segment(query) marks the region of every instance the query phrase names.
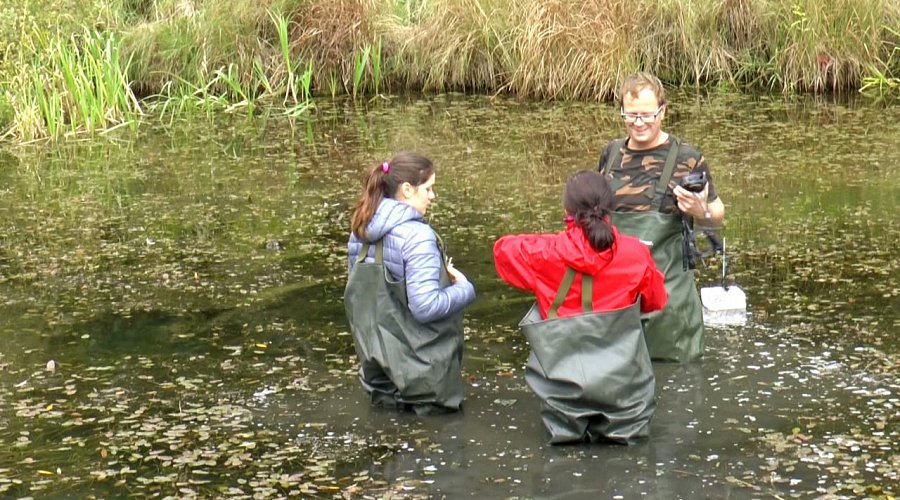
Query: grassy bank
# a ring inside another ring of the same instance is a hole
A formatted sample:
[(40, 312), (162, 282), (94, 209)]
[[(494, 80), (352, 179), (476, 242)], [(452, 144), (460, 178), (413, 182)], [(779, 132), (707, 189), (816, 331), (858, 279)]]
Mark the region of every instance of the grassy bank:
[(410, 90), (506, 93), (541, 99), (611, 99), (623, 75), (645, 68), (672, 84), (710, 86), (737, 91), (796, 92), (864, 92), (873, 96), (900, 96), (900, 1), (887, 0), (437, 0), (9, 0), (0, 10), (0, 77), (5, 86), (0, 101), (0, 124), (6, 135), (25, 140), (102, 130), (139, 121), (146, 112), (169, 120), (187, 113), (233, 111), (252, 113), (259, 105), (276, 106), (292, 117), (311, 111), (317, 98), (343, 94), (359, 97)]

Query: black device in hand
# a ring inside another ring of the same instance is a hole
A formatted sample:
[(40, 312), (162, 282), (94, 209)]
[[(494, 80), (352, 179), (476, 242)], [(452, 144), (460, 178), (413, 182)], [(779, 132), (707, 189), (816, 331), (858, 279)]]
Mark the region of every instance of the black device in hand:
[(697, 193), (702, 192), (708, 182), (706, 172), (704, 171), (699, 171), (695, 172), (691, 172), (681, 180), (681, 187), (689, 191)]
[[(697, 250), (693, 224), (688, 222), (687, 218), (683, 216), (682, 220), (684, 240), (683, 257), (683, 266), (684, 270), (695, 269), (697, 257), (703, 258), (701, 253)], [(699, 193), (703, 191), (708, 183), (708, 179), (705, 171), (692, 172), (683, 178), (680, 184), (683, 188), (690, 192)], [(721, 242), (710, 230), (704, 231), (710, 243), (711, 247), (715, 253), (724, 253), (724, 249)]]

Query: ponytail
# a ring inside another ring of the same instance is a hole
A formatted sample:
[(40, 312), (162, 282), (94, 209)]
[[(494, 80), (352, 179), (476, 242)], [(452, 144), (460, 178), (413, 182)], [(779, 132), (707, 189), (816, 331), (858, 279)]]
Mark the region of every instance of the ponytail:
[(366, 233), (366, 227), (373, 216), (378, 206), (381, 202), (384, 196), (385, 191), (384, 187), (387, 174), (379, 164), (368, 169), (363, 194), (357, 202), (353, 209), (351, 221), (351, 231), (361, 239), (365, 239)]
[(427, 181), (434, 172), (433, 163), (427, 158), (419, 154), (400, 151), (391, 160), (371, 166), (367, 171), (363, 194), (354, 206), (351, 219), (351, 232), (364, 241), (367, 234), (367, 227), (373, 218), (378, 207), (384, 198), (395, 198), (400, 187), (403, 183), (407, 182), (416, 187)]
[(580, 171), (572, 176), (567, 182), (563, 199), (563, 204), (568, 214), (574, 218), (575, 224), (581, 228), (592, 248), (598, 252), (610, 248), (614, 242), (614, 235), (608, 218), (613, 208), (613, 194), (605, 178), (597, 171)]
[(605, 216), (599, 217), (593, 213), (582, 218), (576, 217), (576, 222), (583, 230), (592, 248), (598, 252), (610, 248), (614, 242), (614, 238), (607, 211)]

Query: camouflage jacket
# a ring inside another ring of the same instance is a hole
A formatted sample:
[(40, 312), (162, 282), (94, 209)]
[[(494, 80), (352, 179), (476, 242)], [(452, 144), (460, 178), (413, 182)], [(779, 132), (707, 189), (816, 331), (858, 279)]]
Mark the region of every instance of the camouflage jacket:
[[(670, 134), (666, 142), (652, 149), (636, 151), (625, 146), (621, 148), (621, 165), (613, 165), (606, 177), (615, 191), (616, 205), (615, 210), (621, 212), (650, 210), (655, 188), (662, 173), (669, 150), (672, 146), (674, 137)], [(664, 199), (661, 205), (661, 213), (672, 213), (676, 211), (675, 199), (672, 190), (686, 175), (695, 170), (705, 170), (709, 180), (708, 202), (717, 199), (717, 193), (704, 156), (697, 148), (682, 142), (679, 151), (674, 172)], [(604, 149), (599, 159), (598, 170), (602, 171), (611, 153), (616, 141), (610, 141)]]

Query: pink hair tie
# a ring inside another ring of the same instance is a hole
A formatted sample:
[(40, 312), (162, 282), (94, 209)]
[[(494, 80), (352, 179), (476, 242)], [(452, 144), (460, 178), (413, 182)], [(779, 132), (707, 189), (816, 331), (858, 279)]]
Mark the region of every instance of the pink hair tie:
[(389, 171), (390, 167), (390, 166), (389, 162), (383, 162), (381, 166), (384, 173), (386, 173)]

